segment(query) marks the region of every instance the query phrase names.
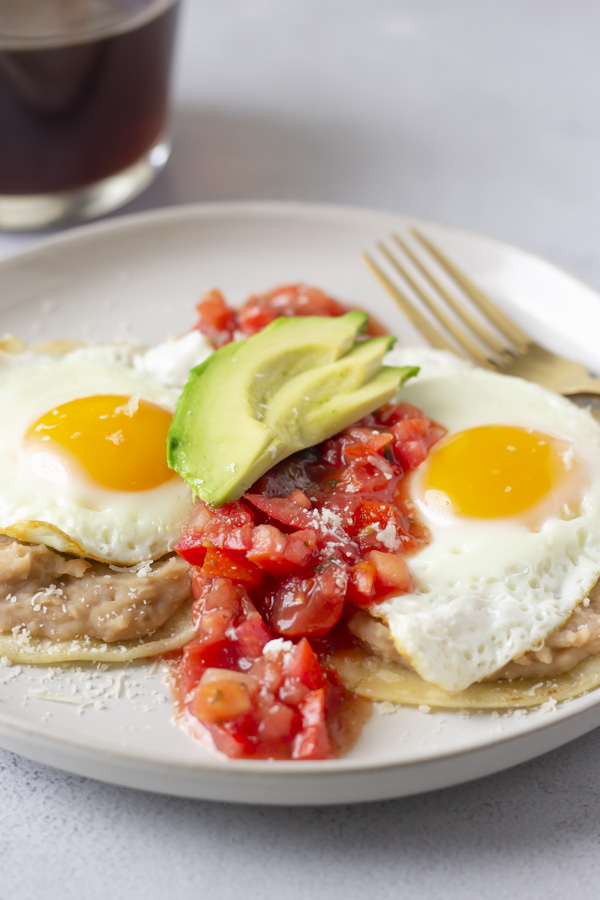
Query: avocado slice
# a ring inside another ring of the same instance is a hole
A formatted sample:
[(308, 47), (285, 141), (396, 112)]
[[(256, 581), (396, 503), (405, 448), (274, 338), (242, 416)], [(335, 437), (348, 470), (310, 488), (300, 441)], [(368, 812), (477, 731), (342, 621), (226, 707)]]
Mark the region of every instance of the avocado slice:
[(382, 359), (395, 340), (387, 336), (355, 342), (357, 335), (366, 328), (367, 314), (355, 311), (339, 317), (282, 317), (246, 341), (227, 344), (192, 371), (177, 406), (167, 441), (167, 463), (185, 479), (197, 495), (214, 507), (238, 498), (275, 463), (294, 452), (324, 440), (394, 397), (401, 384), (419, 370), (409, 367), (382, 367)]
[[(382, 371), (382, 359), (396, 340), (387, 336), (362, 341), (356, 344), (344, 357), (328, 365), (317, 367), (288, 380), (272, 397), (269, 410), (265, 413), (264, 422), (279, 434), (284, 426), (286, 443), (295, 443), (300, 448), (311, 446), (323, 440), (323, 428), (334, 427), (333, 434), (341, 430), (359, 419), (374, 407), (363, 413), (359, 395), (360, 389), (368, 385), (377, 374)], [(395, 393), (398, 387), (397, 376), (393, 375)], [(388, 368), (388, 372), (396, 371)]]

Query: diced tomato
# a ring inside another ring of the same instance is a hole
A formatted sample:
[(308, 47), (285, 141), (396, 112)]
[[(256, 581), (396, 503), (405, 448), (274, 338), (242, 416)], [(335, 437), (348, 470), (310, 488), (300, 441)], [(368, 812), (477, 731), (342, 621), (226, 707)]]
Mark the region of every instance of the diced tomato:
[(375, 564), (367, 560), (362, 560), (353, 566), (350, 572), (349, 582), (346, 597), (349, 602), (358, 605), (365, 605), (369, 603), (373, 596), (375, 588), (375, 579), (377, 571)]
[(309, 315), (332, 316), (341, 315), (348, 311), (344, 306), (318, 289), (303, 285), (294, 284), (277, 288), (265, 294), (250, 297), (241, 309), (239, 315), (239, 324), (240, 330), (249, 335), (259, 331), (276, 318), (282, 316), (305, 316)]
[(253, 531), (252, 546), (247, 555), (250, 560), (260, 567), (277, 575), (279, 567), (286, 568), (282, 563), (287, 542), (287, 537), (276, 526), (263, 524), (255, 527)]
[[(311, 316), (341, 316), (349, 310), (345, 306), (318, 288), (301, 284), (293, 286), (292, 291), (288, 290), (287, 304), (288, 314)], [(282, 304), (276, 292), (274, 298), (276, 304), (281, 308)]]
[[(186, 697), (190, 690), (194, 688), (197, 684), (206, 668), (204, 657), (204, 652), (205, 646), (202, 640), (197, 640), (189, 643), (183, 648), (182, 657), (179, 668), (179, 674), (180, 686), (183, 697)], [(225, 647), (225, 641), (220, 641), (221, 646)]]
[(260, 587), (264, 577), (260, 569), (251, 562), (244, 559), (242, 555), (212, 548), (208, 548), (201, 570), (202, 574), (207, 577), (221, 577), (230, 579), (248, 587)]
[(301, 529), (314, 528), (317, 519), (313, 512), (305, 509), (292, 500), (284, 498), (268, 497), (252, 493), (246, 493), (244, 498), (268, 516), (290, 527)]
[(415, 583), (413, 578), (404, 559), (396, 555), (375, 550), (371, 550), (367, 556), (367, 561), (372, 562), (376, 570), (376, 579), (383, 586), (387, 588), (392, 588), (400, 592), (409, 592), (415, 590)]
[(212, 579), (208, 579), (202, 574), (198, 568), (194, 568), (192, 571), (192, 592), (193, 596), (196, 601), (202, 598), (204, 592), (208, 586), (214, 583)]
[(286, 499), (290, 500), (305, 509), (310, 509), (312, 505), (311, 501), (304, 492), (298, 489), (295, 489), (288, 495)]
[(249, 506), (242, 501), (237, 501), (225, 505), (211, 512), (211, 517), (204, 527), (202, 536), (205, 546), (211, 545), (217, 548), (235, 551), (246, 551), (252, 547), (252, 530), (254, 522), (254, 516)]
[(214, 289), (205, 293), (202, 299), (197, 305), (197, 310), (203, 320), (203, 324), (209, 326), (218, 331), (224, 331), (234, 317), (235, 312), (232, 308), (228, 306), (221, 291)]
[(284, 677), (279, 689), (279, 696), (282, 701), (293, 707), (298, 707), (310, 691), (303, 681), (298, 678), (288, 678)]
[(310, 690), (314, 690), (323, 686), (325, 679), (317, 656), (307, 639), (304, 636), (288, 655), (283, 665), (283, 673), (286, 678), (297, 679), (303, 683)]
[(297, 712), (292, 707), (280, 702), (276, 702), (264, 712), (258, 726), (258, 735), (261, 740), (269, 745), (274, 745), (283, 749), (292, 739), (296, 729)]
[(367, 500), (363, 500), (358, 513), (358, 525), (361, 530), (371, 525), (375, 525), (378, 529), (383, 529), (390, 524), (396, 526), (398, 519), (398, 512), (397, 507), (393, 504)]
[(381, 458), (382, 465), (374, 465), (370, 462), (353, 462), (344, 469), (339, 484), (340, 489), (352, 493), (373, 493), (385, 489), (391, 477), (392, 470), (385, 461)]
[(234, 615), (239, 615), (242, 610), (242, 600), (247, 596), (244, 588), (234, 583), (230, 579), (222, 577), (207, 577), (197, 568), (192, 574), (192, 590), (194, 598), (198, 604), (201, 604), (203, 610), (226, 609)]
[[(339, 526), (333, 517), (313, 507), (309, 512), (288, 499), (266, 497), (254, 494), (245, 494), (246, 498), (259, 509), (282, 524), (302, 530), (302, 544), (306, 541), (308, 532), (314, 532), (318, 543), (328, 547), (328, 555), (332, 558), (337, 558), (354, 563), (358, 553), (358, 547), (345, 532), (341, 521)], [(295, 542), (286, 546), (286, 558), (293, 556), (301, 561), (304, 555), (298, 536), (301, 532), (297, 531)], [(324, 506), (325, 511), (334, 512), (331, 508)], [(308, 539), (311, 551), (311, 540)]]
[(253, 749), (248, 740), (248, 737), (243, 727), (233, 728), (231, 722), (222, 724), (215, 724), (208, 722), (202, 722), (214, 741), (216, 749), (229, 758), (238, 758), (253, 754)]
[(405, 419), (398, 423), (390, 427), (390, 432), (394, 435), (397, 440), (402, 441), (412, 440), (424, 437), (427, 432), (431, 422), (425, 418), (412, 418), (410, 419)]
[(202, 536), (203, 542), (205, 546), (211, 545), (216, 548), (234, 551), (246, 551), (252, 548), (253, 525), (244, 525), (240, 527), (231, 526), (218, 519), (213, 519), (206, 527)]
[(245, 306), (239, 313), (240, 324), (240, 331), (247, 336), (251, 336), (263, 329), (278, 317), (276, 310), (265, 304), (254, 303)]
[(200, 566), (204, 563), (207, 547), (211, 545), (219, 549), (242, 551), (250, 549), (252, 545), (252, 527), (254, 519), (251, 509), (240, 500), (212, 511), (202, 502), (197, 505), (185, 526), (183, 536), (176, 545), (175, 550), (192, 565)]
[(285, 575), (304, 567), (310, 558), (316, 543), (316, 533), (312, 530), (296, 531), (289, 535), (284, 534), (274, 526), (268, 525), (260, 525), (253, 528), (252, 547), (245, 556), (271, 575)]
[(242, 526), (254, 523), (254, 517), (252, 509), (242, 500), (238, 500), (226, 504), (213, 511), (213, 516), (218, 518), (233, 526)]
[(387, 430), (390, 426), (407, 419), (427, 419), (422, 410), (409, 403), (400, 403), (398, 404), (387, 404), (377, 410), (365, 419), (366, 422), (372, 422), (385, 427)]
[(276, 656), (271, 655), (262, 657), (256, 660), (249, 671), (256, 677), (267, 691), (274, 695), (278, 694), (284, 678), (283, 671), (283, 653)]
[(331, 755), (331, 747), (325, 719), (325, 693), (323, 688), (309, 693), (300, 705), (299, 709), (302, 717), (302, 728), (293, 741), (292, 758), (305, 760), (326, 759)]
[(212, 512), (204, 502), (199, 501), (190, 515), (184, 527), (183, 532), (185, 534), (192, 532), (197, 534), (201, 534), (214, 513)]
[(268, 619), (270, 626), (276, 633), (287, 637), (318, 636), (325, 634), (339, 621), (342, 613), (348, 579), (348, 567), (341, 563), (331, 563), (309, 577), (295, 574), (283, 579), (275, 590), (267, 599)]
[(429, 429), (425, 439), (426, 439), (428, 445), (428, 449), (434, 444), (445, 436), (447, 432), (446, 429), (441, 426), (434, 424), (432, 424)]
[(427, 445), (425, 440), (421, 438), (396, 442), (394, 445), (394, 453), (395, 457), (405, 470), (409, 471), (415, 468), (423, 462), (427, 455)]
[(349, 534), (354, 534), (354, 527), (357, 514), (362, 502), (362, 498), (354, 494), (335, 491), (331, 492), (316, 491), (313, 495), (315, 502), (320, 510), (327, 509), (339, 517), (341, 521), (341, 527)]
[(317, 541), (317, 534), (311, 529), (306, 529), (293, 532), (287, 536), (287, 540), (284, 555), (285, 562), (295, 570), (304, 568), (308, 564), (311, 557)]
[(198, 304), (197, 309), (199, 318), (197, 326), (200, 331), (212, 339), (216, 346), (220, 346), (230, 341), (236, 328), (236, 311), (228, 306), (221, 292), (217, 290), (213, 290), (206, 293)]
[(191, 532), (183, 535), (175, 545), (175, 551), (190, 564), (196, 566), (202, 566), (206, 555), (206, 548), (203, 543), (203, 536)]
[(213, 668), (205, 670), (193, 694), (191, 701), (191, 710), (195, 716), (205, 722), (212, 723), (219, 723), (237, 718), (250, 712), (253, 706), (253, 695), (258, 692), (259, 685), (251, 676), (231, 670)]
[(426, 418), (418, 418), (404, 420), (391, 428), (397, 438), (393, 445), (393, 453), (396, 460), (408, 471), (414, 469), (424, 461), (431, 446), (446, 434), (445, 429), (432, 423)]
[(228, 629), (236, 614), (232, 610), (224, 608), (217, 608), (212, 610), (195, 610), (193, 619), (198, 631), (198, 636), (204, 640), (224, 640)]
[(355, 425), (347, 429), (339, 435), (325, 443), (323, 450), (323, 456), (332, 466), (339, 466), (351, 461), (364, 461), (373, 456), (381, 455), (387, 445), (394, 441), (394, 435), (390, 432), (361, 425)]
[(346, 431), (343, 436), (342, 447), (342, 454), (345, 459), (350, 460), (368, 460), (369, 457), (379, 454), (388, 444), (394, 440), (394, 436), (388, 432), (379, 432), (372, 429), (354, 427)]
[(267, 628), (259, 614), (254, 615), (244, 621), (236, 627), (236, 636), (240, 654), (243, 658), (250, 659), (255, 659), (260, 656), (266, 644), (271, 640), (271, 636)]
[(235, 667), (237, 660), (237, 653), (229, 640), (223, 639), (215, 641), (208, 639), (200, 639), (191, 642), (184, 647), (182, 661), (180, 667), (180, 675), (182, 690), (184, 697), (197, 684), (207, 668), (229, 669)]

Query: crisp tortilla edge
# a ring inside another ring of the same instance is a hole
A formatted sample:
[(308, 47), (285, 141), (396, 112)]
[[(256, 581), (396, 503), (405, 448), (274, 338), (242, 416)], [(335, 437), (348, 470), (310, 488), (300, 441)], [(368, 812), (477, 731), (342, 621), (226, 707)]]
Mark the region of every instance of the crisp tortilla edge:
[(0, 658), (5, 658), (15, 663), (35, 665), (42, 665), (80, 661), (116, 663), (162, 655), (179, 649), (197, 635), (192, 620), (192, 601), (188, 600), (180, 607), (161, 628), (144, 638), (120, 642), (108, 643), (92, 638), (81, 638), (65, 641), (54, 641), (29, 636), (24, 630), (0, 634)]
[(464, 690), (456, 692), (446, 692), (423, 680), (415, 673), (398, 665), (387, 663), (358, 648), (347, 651), (336, 651), (328, 657), (328, 662), (337, 672), (345, 687), (370, 700), (414, 707), (425, 706), (436, 709), (489, 710), (528, 708), (539, 706), (548, 701), (560, 702), (577, 697), (592, 690), (600, 685), (600, 654), (588, 657), (570, 670), (560, 675), (547, 678), (526, 678), (474, 684)]

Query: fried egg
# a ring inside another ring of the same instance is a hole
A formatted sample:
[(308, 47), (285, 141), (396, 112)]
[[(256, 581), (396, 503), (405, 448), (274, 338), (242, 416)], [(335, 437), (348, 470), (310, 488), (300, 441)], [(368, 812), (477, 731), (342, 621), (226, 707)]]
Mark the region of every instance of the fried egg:
[(0, 353), (0, 532), (26, 542), (43, 543), (57, 550), (118, 565), (131, 565), (159, 557), (171, 550), (194, 503), (188, 486), (166, 466), (166, 439), (175, 404), (190, 367), (203, 359), (210, 351), (201, 335), (194, 331), (179, 341), (170, 341), (145, 353), (129, 345), (110, 345), (80, 348), (63, 354), (38, 352)]
[(431, 533), (431, 542), (408, 561), (418, 587), (414, 592), (386, 600), (369, 611), (387, 622), (397, 650), (422, 678), (448, 691), (458, 691), (495, 673), (511, 660), (540, 645), (583, 602), (600, 575), (600, 427), (589, 412), (535, 384), (470, 366), (447, 353), (403, 349), (390, 352), (385, 363), (423, 365), (422, 373), (402, 390), (402, 399), (417, 406), (448, 431), (445, 437), (432, 447), (425, 462), (411, 475), (409, 487), (411, 502)]

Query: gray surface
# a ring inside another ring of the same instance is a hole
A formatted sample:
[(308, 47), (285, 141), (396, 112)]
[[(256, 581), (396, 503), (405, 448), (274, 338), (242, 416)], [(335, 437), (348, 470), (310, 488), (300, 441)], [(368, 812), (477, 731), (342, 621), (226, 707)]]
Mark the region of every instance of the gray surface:
[[(600, 174), (599, 67), (597, 45), (600, 11), (596, 0), (403, 0), (302, 0), (186, 1), (176, 83), (175, 151), (165, 175), (129, 209), (143, 209), (194, 200), (277, 199), (346, 202), (412, 213), (483, 231), (541, 253), (600, 288)], [(0, 782), (2, 789), (0, 898), (145, 897), (264, 898), (272, 891), (285, 898), (326, 897), (535, 897), (597, 897), (600, 782), (600, 734), (594, 733), (525, 766), (476, 783), (419, 798), (351, 808), (287, 810), (232, 807), (145, 795), (66, 775), (0, 752)], [(0, 256), (29, 244), (33, 237), (0, 236)]]

